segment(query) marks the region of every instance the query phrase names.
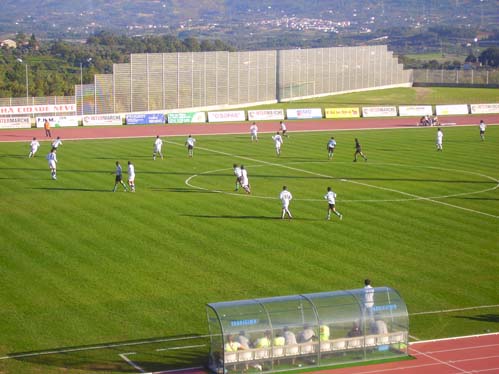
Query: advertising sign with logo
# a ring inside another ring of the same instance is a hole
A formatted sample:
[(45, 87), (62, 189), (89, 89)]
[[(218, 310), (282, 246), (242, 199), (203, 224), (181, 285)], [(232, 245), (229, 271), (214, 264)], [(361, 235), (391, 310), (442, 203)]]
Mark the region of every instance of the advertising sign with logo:
[(393, 106), (389, 106), (387, 107), (363, 107), (362, 109), (362, 113), (363, 117), (396, 117), (397, 115), (397, 108)]
[(325, 111), (325, 118), (351, 118), (360, 117), (360, 112), (359, 108), (326, 108)]
[(168, 116), (168, 123), (172, 124), (195, 123), (202, 123), (206, 122), (206, 117), (205, 112), (186, 112), (182, 113), (169, 113)]
[(49, 121), (51, 127), (55, 128), (64, 127), (74, 127), (78, 126), (78, 122), (80, 117), (76, 116), (48, 116), (44, 117), (36, 117), (36, 128), (44, 128), (45, 119)]
[(287, 109), (286, 113), (288, 119), (318, 119), (322, 118), (322, 112), (321, 108), (308, 108), (304, 109)]
[(250, 121), (263, 120), (284, 120), (284, 111), (281, 109), (272, 109), (270, 110), (252, 110), (248, 111), (248, 120)]
[(241, 121), (245, 121), (246, 119), (245, 112), (243, 111), (224, 111), (222, 112), (209, 112), (208, 115), (208, 121), (211, 122), (220, 122)]
[(93, 115), (83, 116), (83, 126), (115, 126), (122, 125), (122, 119), (120, 115), (112, 114), (106, 114), (102, 115)]
[(419, 116), (419, 117), (428, 115), (429, 117), (433, 114), (431, 105), (424, 105), (420, 106), (399, 106), (399, 115), (402, 116)]
[(31, 126), (30, 118), (28, 117), (6, 117), (4, 118), (0, 117), (0, 128), (4, 129), (11, 128), (30, 128)]
[(460, 115), (469, 114), (468, 108), (468, 104), (462, 104), (460, 105), (437, 105), (436, 108), (436, 114), (439, 115)]
[(127, 114), (125, 118), (127, 125), (140, 125), (161, 124), (165, 124), (165, 115), (162, 113), (146, 113), (144, 114)]
[(472, 104), (470, 105), (472, 114), (484, 114), (499, 113), (499, 103), (492, 103), (490, 104)]

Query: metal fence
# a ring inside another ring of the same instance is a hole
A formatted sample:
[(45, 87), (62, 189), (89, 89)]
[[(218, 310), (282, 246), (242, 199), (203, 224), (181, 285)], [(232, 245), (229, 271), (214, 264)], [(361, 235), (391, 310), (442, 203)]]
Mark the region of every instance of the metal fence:
[(76, 103), (77, 111), (69, 115), (139, 112), (162, 110), (170, 111), (192, 109), (220, 109), (253, 104), (266, 103), (345, 92), (412, 84), (412, 70), (404, 70), (398, 60), (386, 46), (367, 46), (308, 49), (232, 52), (227, 51), (141, 54), (131, 54), (130, 63), (113, 65), (113, 74), (95, 74), (94, 84), (76, 85), (75, 96), (56, 98), (49, 97), (0, 99), (0, 106), (27, 105), (56, 103)]
[(499, 70), (446, 70), (442, 69), (438, 70), (422, 69), (413, 69), (413, 79), (414, 83), (442, 84), (463, 85), (499, 85)]

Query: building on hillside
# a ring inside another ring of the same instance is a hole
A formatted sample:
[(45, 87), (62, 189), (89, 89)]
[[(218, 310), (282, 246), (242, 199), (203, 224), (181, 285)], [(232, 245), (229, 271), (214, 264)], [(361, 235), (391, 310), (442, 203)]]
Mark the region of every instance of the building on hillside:
[(17, 43), (13, 40), (10, 39), (0, 40), (0, 47), (11, 48), (17, 48)]

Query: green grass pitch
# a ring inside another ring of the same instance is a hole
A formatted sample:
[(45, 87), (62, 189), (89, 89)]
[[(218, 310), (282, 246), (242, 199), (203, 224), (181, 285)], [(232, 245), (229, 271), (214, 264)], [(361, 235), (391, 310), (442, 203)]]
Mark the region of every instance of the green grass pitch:
[[(50, 146), (45, 142), (35, 159), (27, 159), (28, 145), (21, 142), (0, 144), (0, 226), (0, 301), (0, 356), (24, 352), (63, 349), (207, 333), (205, 303), (210, 302), (357, 288), (367, 276), (375, 286), (389, 286), (399, 290), (411, 313), (499, 305), (499, 236), (498, 232), (499, 214), (499, 126), (488, 126), (486, 142), (481, 142), (476, 127), (445, 127), (444, 152), (435, 151), (436, 128), (387, 130), (292, 133), (284, 144), (281, 158), (275, 156), (270, 134), (262, 134), (259, 144), (252, 144), (246, 135), (198, 136), (194, 159), (188, 159), (183, 137), (166, 138), (166, 160), (152, 160), (152, 139), (65, 141), (58, 152), (58, 181), (51, 180), (45, 156)], [(146, 348), (138, 346), (0, 360), (0, 373), (70, 373), (135, 371), (118, 354), (134, 350), (138, 361), (149, 370), (165, 368), (174, 361), (186, 366), (193, 362), (189, 357), (173, 356), (153, 350), (167, 343), (152, 343)], [(499, 308), (495, 307), (411, 316), (410, 334), (417, 339), (427, 339), (496, 331)], [(116, 159), (126, 168), (126, 162), (131, 159), (136, 165), (136, 193), (112, 192)], [(249, 197), (243, 192), (234, 193), (233, 162), (246, 165), (253, 192)], [(280, 221), (280, 203), (277, 197), (284, 184), (295, 196), (290, 207), (295, 219)], [(329, 185), (338, 194), (337, 207), (345, 219), (325, 220), (327, 206), (323, 197)], [(354, 137), (358, 137), (369, 160), (353, 163)], [(333, 161), (327, 160), (326, 143), (333, 134), (338, 143)]]

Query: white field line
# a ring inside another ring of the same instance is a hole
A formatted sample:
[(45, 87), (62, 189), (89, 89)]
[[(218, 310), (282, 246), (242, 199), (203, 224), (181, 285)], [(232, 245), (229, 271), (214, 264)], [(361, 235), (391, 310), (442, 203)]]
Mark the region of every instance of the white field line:
[(98, 350), (113, 348), (125, 347), (132, 346), (137, 346), (149, 344), (159, 343), (173, 341), (190, 340), (200, 338), (207, 338), (211, 335), (197, 335), (195, 336), (186, 337), (180, 338), (168, 338), (152, 340), (147, 340), (134, 342), (124, 343), (105, 344), (93, 346), (77, 348), (71, 348), (38, 352), (11, 355), (0, 357), (0, 360), (14, 359), (21, 358), (34, 357), (48, 355), (70, 353), (83, 351)]
[[(387, 191), (392, 192), (420, 200), (426, 201), (462, 210), (472, 213), (483, 215), (489, 217), (498, 219), (499, 216), (452, 204), (437, 200), (389, 188), (377, 186), (370, 184), (361, 182), (353, 181), (346, 179), (341, 179), (343, 181), (363, 186)], [(243, 159), (258, 163), (262, 163), (267, 165), (280, 167), (296, 171), (321, 177), (333, 179), (334, 177), (327, 175), (310, 171), (281, 164), (274, 163), (256, 159), (250, 157), (242, 156), (225, 152), (202, 147), (197, 148), (210, 152), (220, 154), (231, 157)], [(180, 146), (184, 146), (182, 144), (166, 141), (168, 143)]]
[(204, 369), (203, 367), (189, 367), (187, 368), (177, 369), (162, 371), (151, 373), (149, 374), (160, 374), (171, 373), (187, 371), (191, 370)]
[(441, 310), (431, 311), (421, 312), (409, 313), (409, 316), (436, 314), (449, 313), (470, 310), (493, 308), (499, 307), (499, 303), (495, 305), (488, 305), (472, 307), (460, 308)]
[(182, 346), (168, 348), (164, 348), (156, 349), (157, 352), (163, 351), (174, 350), (178, 350), (194, 348), (204, 347), (206, 346), (205, 344), (201, 344), (201, 345)]
[[(474, 195), (495, 190), (499, 188), (499, 180), (484, 174), (462, 170), (425, 166), (420, 166), (420, 168), (424, 168), (437, 170), (461, 172), (465, 174), (469, 174), (482, 177), (488, 179), (497, 184), (490, 188), (469, 192), (444, 195), (427, 197), (423, 198), (418, 197), (393, 199), (342, 199), (341, 202), (345, 203), (374, 202), (378, 203), (383, 202), (397, 202), (416, 201), (424, 199), (443, 199), (455, 197)], [(223, 168), (221, 169), (211, 170), (192, 175), (186, 179), (185, 184), (190, 187), (205, 191), (208, 191), (228, 195), (251, 198), (266, 199), (278, 200), (278, 197), (263, 196), (254, 194), (248, 195), (242, 195), (239, 193), (231, 192), (220, 190), (214, 190), (203, 187), (197, 186), (191, 183), (193, 179), (201, 175), (206, 175), (223, 171), (230, 171), (232, 174), (232, 168)], [(309, 198), (296, 198), (294, 200), (316, 202), (323, 202), (323, 199)], [(385, 163), (381, 164), (374, 164), (377, 166), (383, 166), (408, 167), (408, 165)], [(255, 165), (251, 168), (263, 167), (266, 165)], [(326, 177), (330, 179), (337, 179), (337, 178), (330, 176)], [(286, 166), (286, 167), (290, 164), (279, 164), (283, 167)], [(291, 164), (299, 163), (300, 164), (304, 164), (301, 162), (292, 162)], [(347, 180), (342, 178), (340, 181), (347, 182)]]
[(127, 355), (131, 355), (136, 353), (132, 352), (129, 352), (131, 353), (123, 354), (119, 354), (120, 357), (124, 360), (130, 365), (142, 373), (145, 373), (145, 370), (144, 370), (127, 357)]

